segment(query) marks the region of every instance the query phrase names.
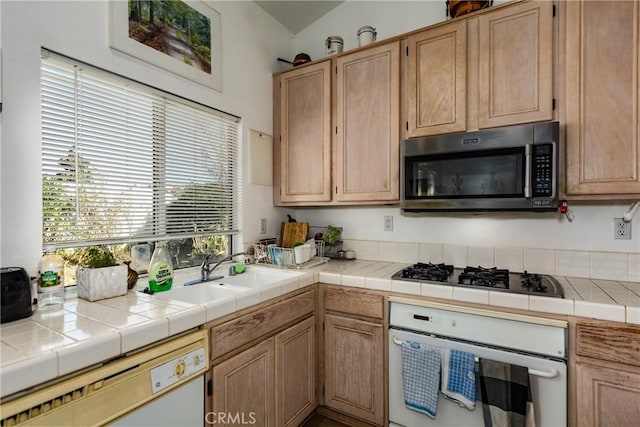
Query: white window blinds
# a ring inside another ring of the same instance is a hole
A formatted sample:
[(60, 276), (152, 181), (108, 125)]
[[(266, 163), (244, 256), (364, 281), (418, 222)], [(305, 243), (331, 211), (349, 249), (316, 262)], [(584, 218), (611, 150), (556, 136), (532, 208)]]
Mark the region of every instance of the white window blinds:
[(237, 233), (239, 229), (238, 207), (239, 165), (238, 118), (170, 95), (155, 89), (79, 64), (75, 64), (44, 52), (41, 68), (42, 126), (43, 242), (60, 248), (93, 244), (116, 244), (129, 242)]

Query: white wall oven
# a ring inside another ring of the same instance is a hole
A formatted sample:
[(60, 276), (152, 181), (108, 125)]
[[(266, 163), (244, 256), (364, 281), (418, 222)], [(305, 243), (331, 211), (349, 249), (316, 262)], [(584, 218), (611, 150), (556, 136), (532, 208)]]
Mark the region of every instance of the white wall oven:
[[(389, 358), (389, 422), (390, 427), (443, 426), (484, 426), (484, 411), (481, 394), (476, 393), (475, 409), (470, 410), (447, 398), (438, 390), (434, 417), (408, 407), (406, 401), (412, 390), (407, 390), (402, 375), (412, 375), (403, 360), (403, 342), (417, 343), (440, 351), (446, 349), (470, 353), (475, 357), (475, 370), (477, 375), (479, 361), (488, 360), (526, 368), (528, 372), (529, 389), (536, 426), (567, 426), (567, 368), (566, 364), (567, 334), (567, 322), (521, 315), (391, 297), (390, 301)], [(418, 369), (428, 369), (422, 365)]]
[(542, 122), (476, 131), (410, 139), (401, 142), (401, 207), (405, 212), (442, 211), (493, 211), (500, 210), (553, 211), (558, 209), (558, 190), (560, 141), (558, 122)]

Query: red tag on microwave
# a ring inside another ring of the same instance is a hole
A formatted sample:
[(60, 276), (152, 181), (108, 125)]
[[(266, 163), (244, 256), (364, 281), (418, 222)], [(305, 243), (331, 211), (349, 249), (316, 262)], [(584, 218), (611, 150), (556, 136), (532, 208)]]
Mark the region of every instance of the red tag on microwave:
[(569, 210), (568, 203), (566, 200), (564, 200), (560, 202), (560, 211), (562, 214), (566, 214), (568, 211)]

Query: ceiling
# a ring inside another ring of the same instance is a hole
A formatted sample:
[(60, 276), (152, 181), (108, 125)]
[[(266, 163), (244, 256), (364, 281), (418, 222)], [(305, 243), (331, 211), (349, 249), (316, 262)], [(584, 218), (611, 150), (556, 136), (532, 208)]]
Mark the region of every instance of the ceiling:
[(258, 5), (288, 29), (295, 35), (325, 14), (343, 2), (344, 1), (321, 1), (305, 0), (303, 1), (255, 1)]

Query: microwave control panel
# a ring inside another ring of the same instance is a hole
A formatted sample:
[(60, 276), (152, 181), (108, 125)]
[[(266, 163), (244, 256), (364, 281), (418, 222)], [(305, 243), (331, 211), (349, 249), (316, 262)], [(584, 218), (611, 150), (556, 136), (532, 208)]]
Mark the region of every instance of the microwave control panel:
[(553, 169), (554, 171), (553, 162), (553, 145), (550, 144), (533, 145), (533, 162), (532, 166), (533, 172), (533, 197), (551, 197), (553, 194)]

